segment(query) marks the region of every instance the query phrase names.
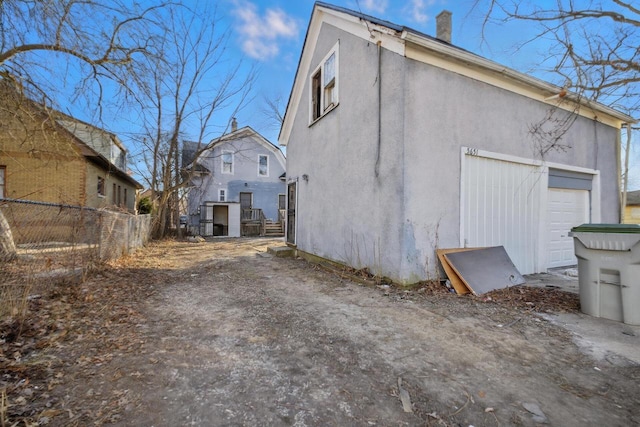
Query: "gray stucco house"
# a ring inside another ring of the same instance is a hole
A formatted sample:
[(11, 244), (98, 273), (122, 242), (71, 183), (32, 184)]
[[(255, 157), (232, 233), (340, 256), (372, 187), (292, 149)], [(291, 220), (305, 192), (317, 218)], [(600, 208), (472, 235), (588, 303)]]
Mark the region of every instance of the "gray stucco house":
[(281, 215), (285, 207), (285, 157), (280, 149), (248, 126), (238, 129), (234, 118), (231, 132), (212, 141), (203, 149), (191, 165), (191, 181), (187, 199), (188, 212), (191, 218), (190, 225), (199, 227), (198, 234), (205, 235), (226, 235), (230, 236), (256, 234), (282, 235), (284, 226)]
[(620, 212), (618, 175), (620, 127), (634, 119), (605, 106), (583, 101), (563, 89), (505, 67), (450, 44), (451, 13), (444, 12), (438, 16), (438, 38), (353, 11), (323, 3), (315, 3), (278, 142), (287, 148), (288, 221), (287, 240), (301, 254), (315, 255), (407, 283), (439, 277), (435, 248), (504, 246), (520, 272), (526, 274), (575, 263), (570, 227), (587, 222), (619, 222)]

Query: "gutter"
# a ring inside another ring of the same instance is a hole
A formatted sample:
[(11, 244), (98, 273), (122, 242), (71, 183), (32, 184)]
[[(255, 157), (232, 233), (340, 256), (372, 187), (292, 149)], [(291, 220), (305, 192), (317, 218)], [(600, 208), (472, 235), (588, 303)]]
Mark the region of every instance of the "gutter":
[[(539, 89), (539, 90), (548, 92), (552, 95), (559, 93), (562, 88), (539, 79), (514, 70), (479, 56), (433, 39), (405, 30), (402, 33), (400, 37), (404, 40), (427, 49), (443, 57), (452, 59), (466, 64), (484, 69), (503, 76), (515, 81), (521, 84)], [(634, 118), (605, 105), (587, 100), (580, 97), (574, 93), (568, 93), (565, 99), (568, 99), (575, 103), (589, 108), (595, 111), (599, 111), (625, 123), (636, 123), (639, 121)]]

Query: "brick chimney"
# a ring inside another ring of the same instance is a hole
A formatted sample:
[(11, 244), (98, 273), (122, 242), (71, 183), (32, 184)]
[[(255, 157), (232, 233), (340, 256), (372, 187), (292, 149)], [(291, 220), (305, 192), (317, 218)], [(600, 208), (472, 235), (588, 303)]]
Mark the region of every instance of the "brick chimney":
[(232, 118), (231, 127), (231, 131), (233, 132), (237, 131), (238, 127), (236, 118), (234, 117)]
[(452, 21), (452, 13), (444, 9), (436, 18), (436, 38), (447, 43), (451, 43)]

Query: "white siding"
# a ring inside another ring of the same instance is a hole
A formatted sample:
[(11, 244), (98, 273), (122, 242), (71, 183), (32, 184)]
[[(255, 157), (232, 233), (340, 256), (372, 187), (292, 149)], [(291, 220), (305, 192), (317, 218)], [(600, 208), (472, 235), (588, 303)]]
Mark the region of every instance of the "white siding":
[(536, 273), (536, 264), (539, 241), (539, 220), (542, 167), (486, 158), (467, 154), (464, 159), (464, 177), (462, 193), (463, 213), (463, 243), (468, 247), (504, 246), (511, 259), (522, 274)]

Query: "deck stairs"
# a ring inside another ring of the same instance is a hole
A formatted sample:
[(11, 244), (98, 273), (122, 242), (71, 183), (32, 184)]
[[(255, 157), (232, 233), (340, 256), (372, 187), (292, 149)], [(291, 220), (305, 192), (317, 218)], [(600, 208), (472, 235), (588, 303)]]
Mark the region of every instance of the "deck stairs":
[(264, 236), (269, 237), (280, 237), (284, 236), (284, 227), (282, 221), (276, 221), (266, 220), (264, 223)]

